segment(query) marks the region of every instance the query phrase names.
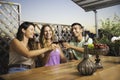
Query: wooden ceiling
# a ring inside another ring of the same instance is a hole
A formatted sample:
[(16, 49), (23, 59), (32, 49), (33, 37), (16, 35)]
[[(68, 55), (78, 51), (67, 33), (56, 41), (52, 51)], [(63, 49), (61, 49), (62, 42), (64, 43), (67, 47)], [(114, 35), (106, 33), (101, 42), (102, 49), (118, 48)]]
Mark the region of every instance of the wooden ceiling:
[(120, 4), (120, 0), (71, 0), (74, 2), (79, 6), (83, 8), (86, 12), (89, 11), (91, 11), (103, 8), (112, 6), (117, 5), (119, 5)]

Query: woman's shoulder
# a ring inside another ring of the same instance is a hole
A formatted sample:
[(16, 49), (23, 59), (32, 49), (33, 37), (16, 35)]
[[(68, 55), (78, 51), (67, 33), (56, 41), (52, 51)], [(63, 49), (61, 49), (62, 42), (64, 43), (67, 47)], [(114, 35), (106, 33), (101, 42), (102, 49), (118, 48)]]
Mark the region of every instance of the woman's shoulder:
[(14, 38), (10, 40), (12, 41), (10, 42), (18, 41), (20, 41), (16, 38)]
[(13, 38), (12, 40), (11, 38), (10, 44), (13, 44), (21, 42), (16, 38)]

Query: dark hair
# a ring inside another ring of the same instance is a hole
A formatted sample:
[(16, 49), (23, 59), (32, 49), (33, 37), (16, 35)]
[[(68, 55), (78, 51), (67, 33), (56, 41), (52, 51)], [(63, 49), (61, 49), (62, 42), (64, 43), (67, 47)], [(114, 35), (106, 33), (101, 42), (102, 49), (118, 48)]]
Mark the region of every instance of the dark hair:
[(23, 41), (23, 35), (24, 35), (22, 31), (23, 28), (25, 30), (31, 25), (35, 27), (35, 25), (31, 22), (24, 22), (19, 26), (18, 31), (16, 35), (16, 38), (21, 41), (22, 39)]
[(79, 23), (74, 23), (70, 26), (72, 27), (76, 25), (79, 25), (81, 29), (82, 28), (84, 27)]
[[(71, 32), (72, 34), (72, 30), (73, 26), (78, 25), (81, 29), (85, 28), (79, 23), (73, 23), (71, 26)], [(82, 34), (83, 36), (83, 31)]]
[[(26, 30), (31, 24), (34, 28), (36, 26), (31, 22), (24, 22), (19, 26), (18, 31), (16, 35), (16, 38), (21, 41), (23, 40), (23, 39), (24, 33), (23, 35), (22, 29)], [(29, 39), (28, 44), (29, 49), (31, 50), (35, 49), (33, 45), (34, 43), (35, 45), (34, 37), (33, 39)]]
[(54, 38), (54, 33), (52, 27), (48, 24), (44, 24), (41, 29), (39, 40), (41, 44), (41, 47), (45, 47), (45, 43), (44, 32), (45, 28), (48, 27), (52, 30), (52, 41)]

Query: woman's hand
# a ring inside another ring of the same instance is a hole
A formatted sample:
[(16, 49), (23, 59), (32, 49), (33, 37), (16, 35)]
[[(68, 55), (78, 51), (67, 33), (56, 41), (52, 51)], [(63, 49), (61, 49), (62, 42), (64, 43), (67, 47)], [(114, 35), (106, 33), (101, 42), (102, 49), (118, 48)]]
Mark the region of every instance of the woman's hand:
[(54, 49), (58, 48), (58, 45), (54, 44), (51, 44), (50, 46), (51, 50), (56, 50)]

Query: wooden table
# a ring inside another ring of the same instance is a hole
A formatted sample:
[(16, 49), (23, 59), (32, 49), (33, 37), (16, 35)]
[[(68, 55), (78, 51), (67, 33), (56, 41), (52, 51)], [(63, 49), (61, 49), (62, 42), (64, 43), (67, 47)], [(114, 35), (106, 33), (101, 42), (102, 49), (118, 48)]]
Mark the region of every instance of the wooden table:
[(101, 61), (104, 68), (102, 69), (97, 69), (97, 70), (93, 75), (89, 76), (83, 76), (78, 73), (80, 72), (78, 72), (76, 67), (80, 61), (69, 62), (62, 64), (54, 66), (46, 67), (42, 67), (29, 70), (21, 72), (14, 73), (3, 75), (0, 76), (1, 77), (5, 79), (6, 80), (120, 80), (120, 57), (115, 57), (105, 56), (101, 56)]

